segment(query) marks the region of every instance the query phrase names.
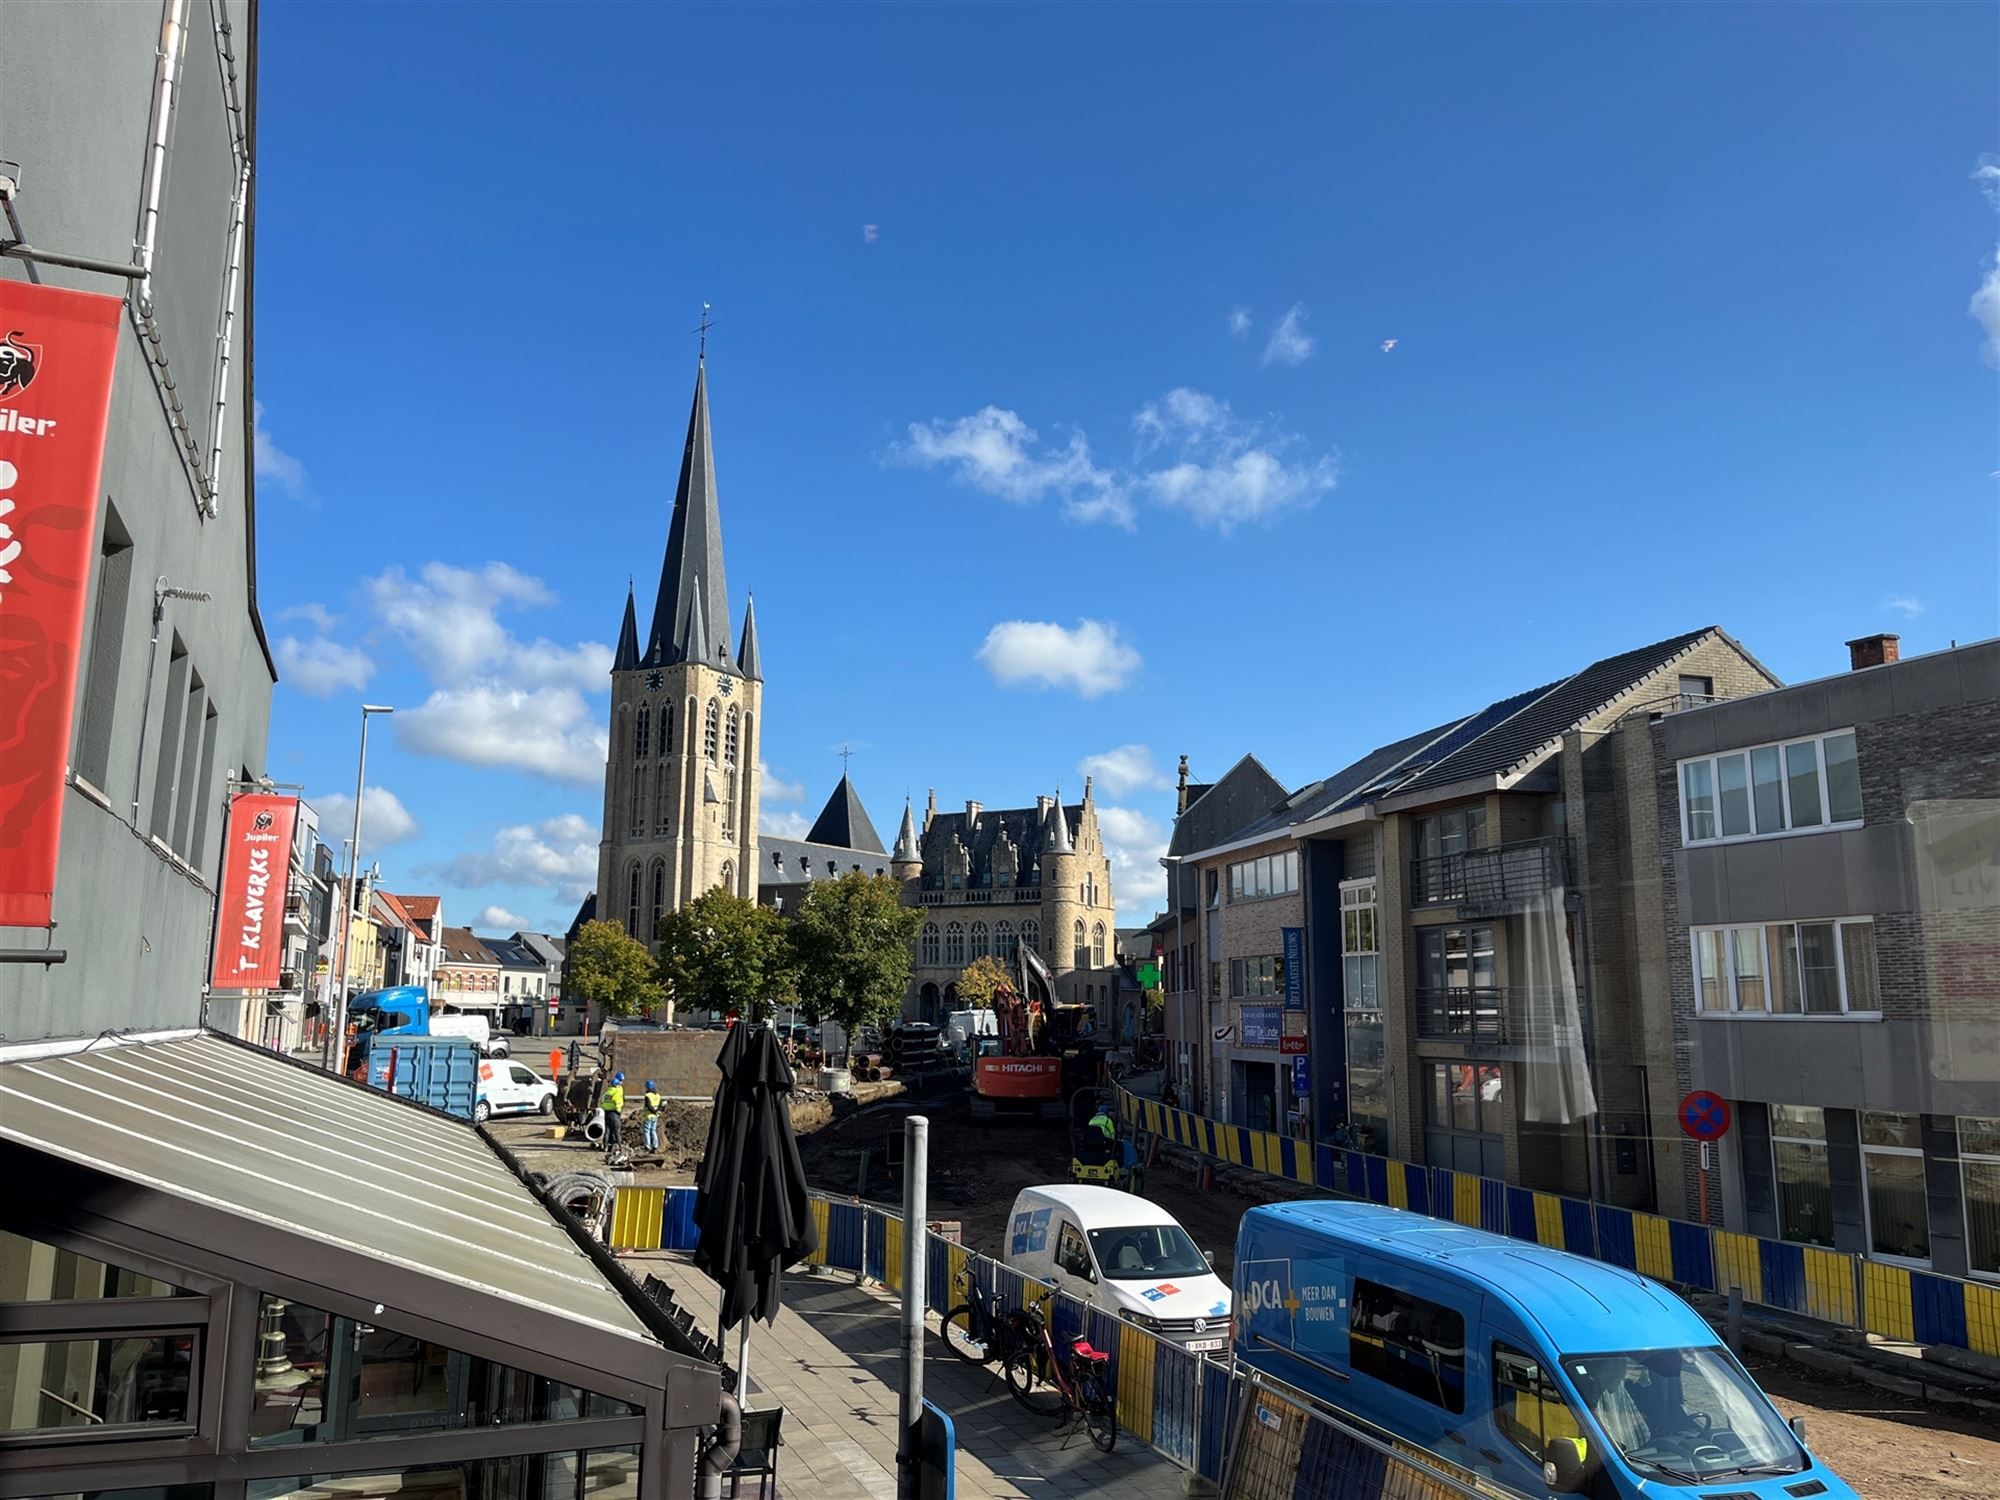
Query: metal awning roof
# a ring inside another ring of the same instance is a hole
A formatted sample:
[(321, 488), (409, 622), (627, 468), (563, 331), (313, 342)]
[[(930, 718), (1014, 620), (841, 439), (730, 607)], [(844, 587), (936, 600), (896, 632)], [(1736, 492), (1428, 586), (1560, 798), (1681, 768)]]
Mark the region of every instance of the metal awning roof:
[(103, 1039), (57, 1051), (45, 1046), (0, 1053), (0, 1138), (167, 1195), (318, 1241), (658, 1349), (660, 1345), (606, 1276), (477, 1132), (459, 1122), (210, 1033)]

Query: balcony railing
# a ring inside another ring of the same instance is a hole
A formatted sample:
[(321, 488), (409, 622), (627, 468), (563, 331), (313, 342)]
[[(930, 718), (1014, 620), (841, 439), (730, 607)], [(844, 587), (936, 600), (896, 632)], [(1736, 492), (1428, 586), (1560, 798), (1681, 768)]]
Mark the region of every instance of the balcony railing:
[(1456, 903), (1465, 916), (1493, 916), (1518, 911), (1554, 887), (1569, 884), (1568, 839), (1554, 836), (1466, 852), (1420, 858), (1411, 863), (1411, 900), (1413, 905)]
[(1417, 991), (1417, 1034), (1420, 1040), (1464, 1042), (1508, 1046), (1582, 1046), (1581, 1036), (1566, 1035), (1577, 1028), (1562, 1024), (1563, 998), (1551, 987), (1502, 987), (1448, 988), (1420, 987)]
[(1042, 897), (1041, 888), (1037, 886), (1017, 886), (1013, 887), (981, 887), (950, 889), (923, 889), (918, 892), (917, 904), (924, 906), (975, 904), (1040, 904)]

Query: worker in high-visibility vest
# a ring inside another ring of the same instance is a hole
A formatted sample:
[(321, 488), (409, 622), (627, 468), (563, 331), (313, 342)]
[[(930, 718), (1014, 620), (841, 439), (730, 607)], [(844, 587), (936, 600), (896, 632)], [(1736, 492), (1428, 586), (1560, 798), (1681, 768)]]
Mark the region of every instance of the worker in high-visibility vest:
[(605, 1150), (608, 1155), (620, 1148), (622, 1129), (622, 1111), (624, 1106), (623, 1073), (617, 1072), (601, 1094), (600, 1105), (604, 1113), (605, 1127)]
[(643, 1096), (642, 1131), (645, 1150), (650, 1154), (660, 1150), (660, 1116), (663, 1100), (652, 1079), (647, 1079)]

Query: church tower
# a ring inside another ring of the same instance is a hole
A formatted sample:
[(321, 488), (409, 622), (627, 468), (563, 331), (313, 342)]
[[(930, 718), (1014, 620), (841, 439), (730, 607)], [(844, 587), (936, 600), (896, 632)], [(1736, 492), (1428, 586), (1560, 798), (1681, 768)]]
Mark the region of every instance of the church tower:
[(746, 603), (739, 642), (733, 654), (711, 436), (704, 359), (699, 365), (663, 564), (649, 631), (641, 648), (634, 599), (629, 589), (612, 670), (609, 740), (596, 909), (598, 918), (617, 922), (653, 947), (658, 918), (717, 885), (749, 899), (757, 898), (758, 773), (762, 678), (753, 603)]

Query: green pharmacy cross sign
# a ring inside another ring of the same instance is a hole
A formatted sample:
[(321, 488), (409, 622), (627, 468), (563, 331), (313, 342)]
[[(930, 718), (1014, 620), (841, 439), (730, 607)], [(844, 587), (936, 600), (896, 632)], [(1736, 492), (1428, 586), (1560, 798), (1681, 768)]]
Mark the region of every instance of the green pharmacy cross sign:
[(1160, 987), (1161, 971), (1156, 963), (1148, 962), (1139, 966), (1136, 972), (1136, 978), (1144, 989), (1156, 989)]

